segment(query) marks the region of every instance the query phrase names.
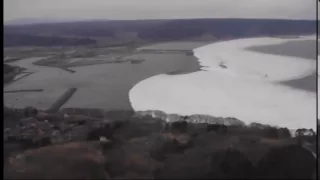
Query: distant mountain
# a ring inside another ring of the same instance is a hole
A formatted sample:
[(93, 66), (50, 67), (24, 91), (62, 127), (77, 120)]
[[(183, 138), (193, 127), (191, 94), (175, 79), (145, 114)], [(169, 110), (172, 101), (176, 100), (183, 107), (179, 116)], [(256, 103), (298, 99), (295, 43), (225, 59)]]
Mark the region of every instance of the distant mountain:
[(41, 24), (47, 24), (54, 23), (71, 22), (79, 21), (81, 20), (69, 19), (53, 19), (37, 18), (20, 18), (22, 19), (17, 19), (4, 22), (4, 25), (24, 25)]
[[(108, 38), (109, 41), (125, 39), (130, 35), (130, 40), (134, 41), (137, 39), (152, 42), (178, 40), (184, 40), (201, 38), (220, 39), (228, 39), (252, 37), (263, 36), (292, 35), (297, 35), (316, 34), (316, 21), (312, 20), (284, 20), (262, 19), (176, 19), (172, 20), (100, 20), (69, 22), (44, 23), (34, 24), (28, 24), (19, 26), (5, 25), (3, 29), (4, 34), (10, 36), (7, 40), (7, 45), (19, 45), (19, 37), (14, 38), (12, 37), (20, 35), (60, 37), (69, 37), (92, 38), (99, 39)], [(13, 43), (10, 41), (12, 40), (16, 41)], [(44, 44), (50, 44), (48, 41)], [(26, 40), (22, 42), (25, 44)]]
[(5, 47), (22, 46), (70, 46), (87, 45), (96, 44), (96, 41), (91, 39), (85, 38), (68, 38), (58, 37), (42, 36), (23, 34), (10, 34), (4, 33), (3, 36), (3, 44)]

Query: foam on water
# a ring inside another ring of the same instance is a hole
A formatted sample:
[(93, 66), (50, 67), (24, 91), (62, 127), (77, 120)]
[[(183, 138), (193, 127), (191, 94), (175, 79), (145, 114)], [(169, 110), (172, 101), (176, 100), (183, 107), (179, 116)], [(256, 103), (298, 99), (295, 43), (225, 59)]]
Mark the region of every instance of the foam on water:
[[(316, 94), (311, 92), (296, 89), (283, 85), (277, 82), (299, 78), (309, 75), (316, 70), (315, 62), (306, 59), (252, 52), (244, 49), (251, 46), (262, 45), (279, 44), (290, 41), (290, 39), (266, 38), (251, 38), (249, 39), (241, 39), (222, 42), (211, 44), (195, 49), (194, 53), (203, 67), (202, 71), (181, 75), (157, 75), (140, 82), (133, 87), (129, 93), (129, 97), (133, 108), (137, 111), (150, 110), (150, 109), (159, 110), (169, 113), (175, 113), (183, 115), (202, 114), (225, 117), (235, 117), (247, 123), (255, 122), (287, 127), (291, 129), (302, 128), (316, 128)], [(310, 36), (298, 38), (301, 40), (310, 38)], [(222, 62), (226, 68), (221, 67)]]

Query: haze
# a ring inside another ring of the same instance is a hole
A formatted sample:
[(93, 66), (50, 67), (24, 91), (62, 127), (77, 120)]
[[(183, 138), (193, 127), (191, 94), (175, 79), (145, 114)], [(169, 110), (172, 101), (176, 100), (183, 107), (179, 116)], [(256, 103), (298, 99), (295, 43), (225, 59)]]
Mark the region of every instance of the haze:
[(282, 19), (316, 19), (316, 0), (243, 0), (239, 1), (233, 0), (202, 0), (200, 1), (192, 0), (108, 0), (4, 0), (4, 21), (26, 18), (59, 19), (159, 19), (182, 18), (259, 18)]

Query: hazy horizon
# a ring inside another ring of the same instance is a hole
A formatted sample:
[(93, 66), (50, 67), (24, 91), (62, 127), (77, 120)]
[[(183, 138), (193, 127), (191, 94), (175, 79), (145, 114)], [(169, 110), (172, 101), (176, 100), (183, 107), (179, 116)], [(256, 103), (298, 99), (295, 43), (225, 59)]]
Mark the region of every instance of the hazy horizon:
[(264, 0), (244, 0), (240, 1), (228, 0), (206, 0), (196, 1), (174, 0), (163, 0), (161, 1), (151, 0), (66, 0), (4, 0), (4, 22), (21, 19), (75, 20), (105, 19), (114, 20), (154, 19), (162, 19), (217, 18), (239, 18), (262, 19), (281, 19), (312, 20), (316, 20), (316, 5), (314, 0), (280, 0), (276, 1)]

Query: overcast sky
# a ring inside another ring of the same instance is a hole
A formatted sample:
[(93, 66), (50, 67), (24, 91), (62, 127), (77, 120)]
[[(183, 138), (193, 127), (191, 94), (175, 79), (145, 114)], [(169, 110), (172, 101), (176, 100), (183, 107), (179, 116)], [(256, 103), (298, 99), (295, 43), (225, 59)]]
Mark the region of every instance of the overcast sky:
[(4, 0), (4, 20), (6, 21), (15, 19), (26, 18), (75, 19), (91, 19), (95, 18), (110, 19), (156, 19), (179, 18), (260, 18), (295, 19), (316, 19), (316, 0)]

